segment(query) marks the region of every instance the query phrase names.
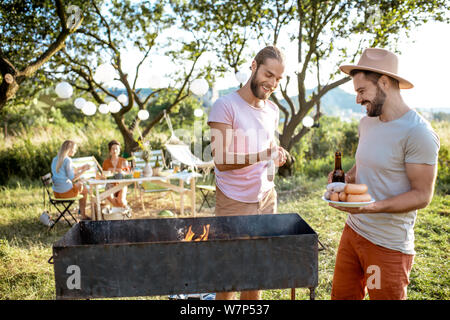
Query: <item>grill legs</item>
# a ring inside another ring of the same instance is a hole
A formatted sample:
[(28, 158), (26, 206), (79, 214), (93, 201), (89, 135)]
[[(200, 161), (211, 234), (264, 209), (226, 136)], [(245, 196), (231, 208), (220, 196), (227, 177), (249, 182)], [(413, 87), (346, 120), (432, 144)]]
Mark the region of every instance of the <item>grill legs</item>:
[[(315, 300), (315, 287), (311, 287), (309, 288), (310, 292), (310, 300)], [(295, 288), (291, 288), (291, 300), (295, 300), (296, 298), (295, 299), (296, 294), (296, 290)]]

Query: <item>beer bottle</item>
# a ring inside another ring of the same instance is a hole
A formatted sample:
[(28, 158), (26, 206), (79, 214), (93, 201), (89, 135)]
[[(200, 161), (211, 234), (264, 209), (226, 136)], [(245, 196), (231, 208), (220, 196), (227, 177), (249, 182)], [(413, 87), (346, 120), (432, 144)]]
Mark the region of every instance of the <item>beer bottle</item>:
[(345, 183), (345, 174), (343, 170), (342, 171), (341, 158), (341, 153), (340, 151), (336, 151), (335, 156), (335, 168), (332, 175), (332, 182), (341, 182)]

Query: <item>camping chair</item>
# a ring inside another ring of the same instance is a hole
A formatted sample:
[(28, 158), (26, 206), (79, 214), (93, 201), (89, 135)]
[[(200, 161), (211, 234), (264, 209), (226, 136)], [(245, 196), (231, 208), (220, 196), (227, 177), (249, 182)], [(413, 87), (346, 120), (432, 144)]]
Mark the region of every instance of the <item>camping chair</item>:
[(199, 189), (202, 195), (202, 202), (200, 207), (199, 212), (201, 211), (203, 206), (206, 202), (209, 208), (212, 208), (211, 204), (209, 203), (208, 198), (209, 198), (215, 195), (216, 188), (215, 183), (215, 178), (214, 171), (209, 172), (211, 173), (205, 175), (203, 179), (202, 179), (196, 184), (196, 188)]
[(73, 203), (81, 199), (84, 196), (80, 195), (73, 198), (67, 198), (61, 199), (53, 197), (53, 191), (52, 186), (53, 182), (51, 172), (41, 177), (41, 180), (46, 191), (49, 199), (49, 203), (53, 205), (59, 213), (59, 215), (53, 224), (49, 228), (50, 231), (62, 217), (71, 227), (72, 225), (65, 215), (69, 214), (76, 223), (77, 219), (73, 216), (69, 210)]
[[(175, 202), (171, 190), (167, 188), (164, 188), (157, 184), (153, 183), (147, 181), (139, 184), (139, 191), (142, 209), (145, 210), (145, 207), (143, 199), (143, 195), (146, 193), (169, 192), (173, 203), (175, 208)], [(149, 163), (154, 169), (157, 160), (161, 164), (161, 168), (166, 168), (164, 156), (162, 150), (151, 150), (151, 155)], [(146, 164), (142, 157), (142, 152), (135, 152), (134, 155), (135, 166), (135, 170), (138, 169), (143, 170)]]

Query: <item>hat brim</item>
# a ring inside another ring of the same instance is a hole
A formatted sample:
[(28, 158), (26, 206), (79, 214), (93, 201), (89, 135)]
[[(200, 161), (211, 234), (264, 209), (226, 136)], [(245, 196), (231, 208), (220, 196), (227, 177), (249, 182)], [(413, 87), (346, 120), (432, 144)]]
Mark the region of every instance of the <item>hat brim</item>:
[(349, 74), (353, 70), (364, 70), (371, 71), (389, 76), (399, 81), (399, 88), (402, 89), (410, 89), (414, 87), (412, 83), (405, 79), (395, 74), (382, 70), (374, 68), (362, 66), (354, 65), (342, 65), (338, 68), (344, 73)]

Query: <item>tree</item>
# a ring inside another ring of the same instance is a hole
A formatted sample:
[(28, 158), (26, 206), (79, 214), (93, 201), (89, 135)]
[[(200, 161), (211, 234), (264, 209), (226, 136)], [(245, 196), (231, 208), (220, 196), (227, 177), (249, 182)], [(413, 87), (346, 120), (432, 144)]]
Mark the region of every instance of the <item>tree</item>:
[[(82, 1), (77, 0), (71, 2), (71, 6), (64, 5), (61, 0), (31, 1), (10, 0), (0, 3), (0, 72), (2, 76), (0, 86), (0, 112), (4, 108), (8, 101), (12, 100), (26, 80), (35, 77), (38, 70), (46, 63), (59, 51), (64, 47), (66, 39), (75, 32), (83, 20), (81, 13)], [(41, 88), (28, 82), (30, 89), (24, 90), (28, 96)], [(33, 79), (42, 81), (45, 79)]]
[[(124, 139), (126, 152), (136, 151), (139, 147), (136, 141), (136, 134), (138, 129), (144, 139), (151, 130), (162, 118), (165, 112), (170, 113), (173, 108), (190, 95), (189, 89), (192, 81), (208, 72), (198, 67), (199, 59), (207, 49), (209, 42), (208, 37), (198, 36), (193, 32), (181, 43), (175, 39), (161, 39), (160, 34), (170, 27), (177, 24), (177, 17), (168, 11), (164, 1), (144, 1), (137, 3), (129, 1), (113, 1), (109, 4), (101, 7), (96, 1), (91, 1), (84, 14), (89, 23), (86, 23), (76, 31), (76, 36), (71, 39), (66, 48), (56, 55), (53, 70), (49, 70), (49, 75), (53, 75), (70, 83), (79, 91), (88, 93), (98, 104), (107, 104), (109, 99), (116, 101), (122, 106), (119, 112), (111, 114)], [(180, 67), (177, 73), (171, 75), (173, 82), (169, 88), (163, 89), (156, 89), (146, 92), (137, 87), (141, 69), (144, 63), (148, 63), (149, 57), (164, 47), (170, 47), (166, 52)], [(101, 63), (105, 63), (113, 67), (117, 75), (116, 80), (120, 83), (128, 98), (127, 102), (121, 102), (117, 95), (104, 84), (96, 79), (95, 74), (96, 69)], [(164, 109), (144, 123), (136, 114), (141, 110), (151, 110), (162, 90), (170, 92), (167, 96), (171, 98)], [(136, 48), (140, 53), (140, 59), (136, 65), (134, 77), (130, 76), (125, 69), (122, 56), (124, 48)], [(55, 72), (58, 66), (62, 66), (61, 71)]]
[[(338, 0), (330, 1), (308, 0), (261, 0), (257, 10), (245, 5), (246, 1), (234, 1), (234, 6), (239, 6), (240, 14), (246, 18), (236, 31), (235, 25), (221, 22), (230, 20), (235, 14), (234, 9), (226, 10), (227, 4), (223, 4), (225, 8), (219, 15), (216, 6), (223, 2), (195, 0), (190, 3), (190, 9), (199, 11), (206, 20), (204, 28), (208, 30), (215, 30), (215, 36), (228, 33), (237, 34), (251, 28), (256, 36), (254, 41), (245, 41), (245, 47), (262, 40), (266, 44), (280, 45), (280, 35), (288, 34), (290, 41), (297, 43), (297, 69), (294, 74), (289, 72), (280, 87), (282, 100), (272, 94), (272, 99), (281, 110), (284, 120), (279, 137), (281, 146), (289, 151), (312, 129), (302, 125), (302, 120), (316, 107), (314, 119), (316, 127), (320, 119), (320, 100), (329, 91), (349, 81), (350, 77), (340, 74), (337, 65), (355, 60), (366, 47), (382, 47), (393, 48), (400, 37), (428, 20), (449, 21), (445, 16), (450, 8), (449, 2), (445, 0), (426, 1), (416, 0), (393, 1), (381, 0)], [(237, 69), (245, 59), (238, 60), (238, 65), (231, 63), (228, 58), (230, 47), (236, 55), (245, 48), (234, 48), (231, 44), (240, 41), (239, 37), (230, 39), (223, 37), (214, 50), (221, 58), (223, 69)], [(306, 87), (307, 79), (310, 75), (316, 78), (316, 87), (311, 95), (307, 95)], [(323, 73), (321, 66), (332, 60), (336, 66), (333, 72)], [(280, 174), (288, 175), (293, 162), (288, 159), (286, 165), (279, 170)], [(296, 81), (296, 96), (287, 93), (287, 89), (291, 81)], [(356, 42), (357, 46), (352, 47)]]

